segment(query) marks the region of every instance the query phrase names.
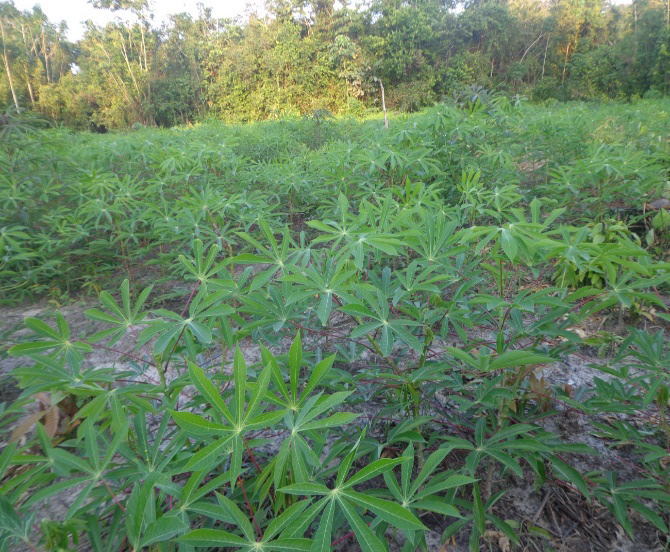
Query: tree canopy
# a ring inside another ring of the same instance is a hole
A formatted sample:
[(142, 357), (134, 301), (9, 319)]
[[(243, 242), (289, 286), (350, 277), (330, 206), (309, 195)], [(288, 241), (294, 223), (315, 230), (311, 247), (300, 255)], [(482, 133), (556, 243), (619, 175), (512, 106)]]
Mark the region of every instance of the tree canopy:
[(11, 0), (0, 2), (0, 52), (3, 68), (0, 78), (0, 106), (12, 110), (27, 107), (71, 127), (97, 129), (126, 128), (136, 123), (165, 126), (189, 122), (210, 116), (231, 121), (248, 121), (326, 109), (333, 113), (359, 113), (380, 103), (378, 80), (384, 83), (389, 108), (412, 111), (451, 95), (467, 84), (495, 88), (541, 100), (550, 99), (626, 98), (635, 95), (660, 95), (670, 93), (670, 0), (636, 0), (630, 5), (612, 5), (603, 0), (469, 0), (460, 5), (450, 0), (370, 0), (361, 5), (330, 0), (266, 0), (263, 16), (253, 13), (235, 20), (214, 18), (210, 10), (202, 6), (198, 15), (176, 14), (159, 27), (152, 25), (151, 9), (145, 0), (93, 0), (94, 7), (114, 11), (123, 9), (132, 14), (130, 23), (119, 18), (103, 27), (88, 22), (84, 38), (73, 43), (66, 39), (67, 25), (50, 21), (38, 7), (21, 12)]

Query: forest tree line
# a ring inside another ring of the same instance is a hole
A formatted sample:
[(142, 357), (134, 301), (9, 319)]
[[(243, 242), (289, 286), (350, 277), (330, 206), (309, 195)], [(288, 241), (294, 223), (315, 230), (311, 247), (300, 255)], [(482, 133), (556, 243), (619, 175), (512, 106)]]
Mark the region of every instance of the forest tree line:
[(167, 23), (155, 26), (147, 0), (92, 0), (96, 7), (133, 15), (99, 27), (88, 21), (84, 37), (75, 42), (68, 41), (66, 24), (49, 20), (38, 6), (22, 12), (10, 1), (0, 1), (0, 53), (3, 67), (0, 76), (0, 107), (7, 111), (28, 108), (67, 126), (97, 130), (129, 127), (136, 124), (168, 126), (214, 117), (228, 121), (248, 121), (325, 109), (333, 113), (361, 113), (380, 106), (380, 81), (384, 86), (388, 108), (411, 111), (440, 100), (469, 85), (500, 89), (510, 94), (522, 94), (536, 100), (599, 99), (670, 94), (670, 0), (635, 0), (631, 5), (612, 5), (604, 0), (472, 0), (459, 4), (451, 0), (372, 0), (362, 3), (328, 0), (266, 0), (263, 12), (232, 20), (214, 18), (210, 10), (202, 6), (197, 17), (184, 13), (171, 16)]

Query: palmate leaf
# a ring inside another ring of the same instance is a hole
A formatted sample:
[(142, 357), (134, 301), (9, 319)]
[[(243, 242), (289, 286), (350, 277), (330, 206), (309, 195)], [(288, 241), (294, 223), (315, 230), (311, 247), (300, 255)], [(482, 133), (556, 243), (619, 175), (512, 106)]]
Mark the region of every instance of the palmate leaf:
[[(80, 487), (76, 492), (65, 517), (66, 520), (72, 519), (96, 488), (103, 485), (103, 475), (109, 468), (115, 456), (127, 438), (128, 432), (128, 421), (126, 420), (118, 432), (114, 433), (113, 437), (109, 443), (94, 430), (91, 424), (83, 431), (83, 447), (87, 455), (86, 459), (78, 456), (61, 448), (53, 447), (42, 441), (51, 462), (50, 466), (56, 474), (67, 478), (74, 473), (83, 473), (83, 476), (76, 476), (42, 489), (33, 494), (25, 504), (30, 504), (49, 497), (58, 491), (62, 492), (75, 486)], [(105, 450), (100, 450), (98, 439), (103, 440), (106, 446)]]
[(310, 397), (311, 393), (326, 377), (337, 355), (332, 355), (319, 362), (312, 368), (308, 378), (301, 392), (297, 396), (297, 391), (301, 384), (300, 377), (300, 366), (302, 366), (302, 347), (299, 332), (291, 345), (289, 356), (289, 386), (287, 386), (284, 377), (277, 361), (274, 357), (265, 347), (261, 348), (262, 361), (265, 366), (270, 366), (272, 382), (280, 396), (267, 393), (266, 398), (279, 405), (293, 411), (303, 406)]
[(657, 503), (657, 507), (666, 510), (670, 504), (670, 494), (656, 481), (651, 478), (617, 483), (617, 473), (609, 470), (604, 473), (604, 477), (594, 478), (598, 484), (593, 491), (594, 496), (611, 511), (616, 519), (630, 537), (634, 538), (633, 528), (628, 511), (629, 506), (634, 509), (657, 528), (667, 534), (667, 527), (661, 516), (648, 506), (641, 503), (641, 499), (652, 499)]
[(388, 471), (398, 464), (405, 460), (404, 458), (398, 459), (383, 458), (373, 462), (360, 470), (340, 486), (344, 489), (368, 480)]
[(129, 498), (126, 503), (126, 535), (130, 543), (137, 548), (139, 546), (145, 526), (149, 526), (155, 522), (154, 497), (154, 485), (159, 477), (159, 474), (154, 474), (141, 483), (135, 483)]
[(207, 291), (210, 282), (212, 282), (214, 288), (220, 287), (221, 282), (215, 281), (217, 276), (225, 267), (225, 262), (216, 263), (216, 258), (221, 252), (219, 246), (211, 246), (205, 257), (203, 241), (198, 238), (193, 241), (193, 259), (187, 258), (183, 255), (179, 255), (178, 259), (182, 266), (186, 271), (188, 276), (197, 280), (203, 291)]
[(246, 404), (247, 376), (247, 367), (239, 346), (235, 353), (233, 365), (233, 377), (235, 385), (232, 409), (225, 402), (216, 388), (205, 375), (203, 370), (193, 363), (189, 363), (189, 375), (192, 383), (212, 407), (214, 412), (223, 423), (209, 421), (201, 416), (188, 412), (171, 411), (171, 415), (179, 427), (188, 434), (206, 440), (211, 436), (221, 436), (195, 453), (184, 466), (184, 470), (193, 471), (206, 470), (225, 461), (230, 455), (231, 465), (229, 478), (232, 486), (236, 482), (241, 470), (242, 455), (245, 448), (244, 435), (248, 431), (262, 429), (272, 426), (285, 416), (283, 411), (263, 412), (267, 406), (263, 401), (270, 381), (272, 368), (269, 364), (263, 369), (254, 385), (250, 401)]
[[(458, 521), (475, 527), (474, 549), (482, 530), (494, 529), (510, 537), (509, 526), (491, 514), (492, 499), (473, 491), (484, 462), (520, 476), (525, 459), (541, 481), (550, 473), (608, 502), (619, 519), (636, 511), (667, 532), (663, 488), (616, 486), (584, 479), (558, 456), (584, 451), (562, 448), (527, 422), (543, 416), (533, 383), (510, 389), (514, 377), (571, 350), (581, 341), (567, 330), (593, 309), (617, 307), (643, 308), (659, 304), (650, 286), (662, 287), (668, 268), (631, 243), (598, 243), (600, 231), (548, 228), (563, 210), (542, 215), (540, 201), (532, 200), (529, 224), (516, 183), (521, 176), (520, 145), (506, 134), (523, 129), (538, 135), (530, 110), (514, 117), (504, 103), (485, 105), (485, 91), (473, 90), (471, 114), (444, 105), (382, 132), (362, 128), (359, 143), (338, 143), (339, 124), (318, 127), (319, 140), (312, 144), (315, 125), (260, 129), (206, 127), (78, 141), (70, 135), (45, 136), (43, 148), (8, 142), (10, 174), (2, 174), (1, 204), (10, 205), (8, 233), (0, 230), (5, 263), (0, 272), (12, 281), (26, 274), (25, 294), (46, 290), (58, 300), (58, 287), (80, 283), (94, 290), (101, 270), (115, 273), (120, 254), (128, 253), (131, 268), (148, 256), (161, 273), (173, 258), (180, 273), (199, 287), (186, 316), (157, 309), (151, 322), (136, 309), (125, 281), (118, 296), (103, 292), (93, 318), (108, 328), (94, 338), (132, 341), (136, 321), (151, 328), (140, 342), (158, 343), (156, 352), (175, 351), (164, 385), (128, 383), (126, 379), (159, 374), (133, 365), (120, 377), (113, 368), (88, 372), (81, 367), (100, 364), (98, 357), (72, 363), (59, 349), (65, 335), (56, 322), (47, 324), (58, 335), (32, 337), (36, 365), (15, 371), (27, 393), (47, 389), (61, 398), (62, 417), (80, 425), (59, 444), (37, 433), (43, 447), (64, 452), (7, 454), (11, 468), (1, 487), (28, 504), (84, 489), (73, 523), (86, 516), (103, 527), (88, 534), (96, 552), (117, 550), (124, 545), (126, 517), (107, 491), (106, 482), (128, 509), (135, 547), (169, 548), (167, 542), (198, 526), (189, 536), (216, 548), (306, 550), (323, 520), (316, 549), (329, 549), (335, 532), (353, 530), (363, 549), (380, 552), (388, 518), (403, 527), (402, 507), (420, 520), (425, 511), (464, 518)], [(665, 182), (663, 169), (633, 164), (611, 144), (591, 161), (570, 160), (571, 140), (562, 140), (560, 155), (572, 167), (554, 169), (570, 177), (560, 184), (577, 196), (602, 183), (602, 207), (620, 203), (620, 187), (635, 200)], [(611, 367), (609, 386), (597, 385), (586, 408), (663, 408), (666, 357), (652, 351), (636, 362), (633, 376)], [(385, 411), (384, 444), (370, 437), (352, 454), (349, 435), (338, 430), (356, 418), (348, 404), (379, 399)], [(264, 349), (257, 371), (242, 365), (238, 354), (224, 392), (211, 363), (245, 338), (279, 347), (287, 354), (278, 362)], [(661, 477), (666, 452), (653, 434), (629, 424), (616, 426), (610, 433), (623, 443), (640, 443), (644, 471)], [(413, 351), (399, 350), (400, 374), (354, 373), (343, 361), (357, 366), (368, 337), (380, 346), (374, 352), (390, 358), (400, 341)], [(450, 420), (467, 439), (450, 438), (451, 429), (430, 434), (439, 404), (428, 400), (439, 388), (448, 396)], [(404, 384), (424, 415), (398, 421), (397, 387)], [(53, 143), (94, 167), (71, 178)], [(559, 288), (514, 292), (523, 283), (543, 287), (555, 261), (557, 273), (569, 273)], [(102, 469), (110, 438), (123, 428), (131, 438), (116, 450), (113, 466)], [(413, 365), (414, 350), (440, 356), (446, 343), (459, 348), (450, 358)], [(640, 156), (658, 158), (655, 132), (639, 133)], [(426, 446), (401, 452), (402, 462), (377, 457), (412, 439)], [(285, 139), (307, 143), (305, 159), (285, 154)], [(422, 545), (422, 528), (405, 529), (406, 551)], [(287, 197), (299, 224), (285, 229), (286, 214), (279, 212)], [(288, 352), (283, 341), (291, 325), (304, 328)], [(586, 270), (598, 277), (603, 290), (581, 288)], [(500, 274), (509, 279), (496, 295), (486, 277)], [(617, 362), (628, 362), (640, 345), (626, 343)], [(136, 415), (134, 431), (122, 424), (144, 405), (144, 427)], [(560, 400), (581, 409), (582, 389)], [(462, 198), (442, 182), (460, 176)], [(342, 313), (360, 318), (355, 328), (339, 324)], [(591, 200), (583, 195), (567, 214), (585, 210)], [(564, 200), (540, 182), (538, 190), (560, 204)], [(16, 406), (1, 406), (12, 416), (28, 402), (22, 396)], [(309, 335), (317, 360), (301, 350)], [(389, 490), (366, 490), (383, 477)], [(583, 293), (602, 296), (589, 305), (580, 300)], [(318, 362), (323, 348), (341, 353)], [(65, 173), (54, 180), (47, 175), (56, 165)], [(224, 506), (213, 497), (216, 491), (231, 501)], [(553, 125), (560, 123), (561, 109), (552, 111)], [(192, 552), (195, 546), (183, 539), (178, 546)], [(264, 445), (283, 438), (278, 450)], [(443, 341), (428, 349), (440, 331)], [(657, 234), (651, 249), (664, 245)], [(446, 456), (455, 447), (465, 453)]]
[[(339, 309), (355, 318), (359, 325), (352, 330), (351, 338), (356, 339), (381, 329), (378, 339), (380, 350), (383, 356), (387, 357), (391, 354), (396, 336), (417, 352), (422, 352), (420, 340), (412, 334), (408, 328), (422, 326), (421, 322), (407, 319), (390, 318), (389, 304), (381, 289), (377, 288), (375, 295), (360, 287), (358, 291), (363, 297), (366, 303), (351, 303), (344, 305)], [(362, 322), (363, 317), (375, 319), (375, 322)]]
[(96, 309), (90, 309), (85, 312), (86, 316), (91, 319), (111, 324), (116, 327), (114, 328), (100, 332), (90, 338), (95, 341), (99, 338), (110, 336), (107, 346), (112, 346), (119, 341), (132, 326), (142, 323), (147, 314), (146, 312), (140, 312), (152, 290), (153, 286), (149, 286), (142, 291), (136, 300), (135, 305), (131, 305), (129, 283), (126, 278), (121, 285), (121, 304), (119, 306), (110, 293), (106, 291), (102, 291), (99, 296), (100, 302), (106, 307), (107, 312)]
[(351, 392), (339, 392), (324, 397), (322, 393), (306, 398), (302, 406), (296, 413), (291, 407), (287, 407), (284, 421), (291, 434), (281, 445), (274, 468), (274, 482), (275, 488), (279, 487), (284, 480), (284, 476), (289, 465), (291, 469), (293, 482), (306, 481), (311, 470), (321, 467), (321, 462), (306, 440), (314, 438), (313, 432), (317, 432), (337, 427), (344, 427), (358, 417), (356, 413), (337, 412), (325, 418), (318, 419), (319, 416), (335, 408), (344, 402)]
[(356, 273), (355, 269), (350, 268), (350, 264), (346, 259), (342, 258), (335, 263), (335, 259), (327, 252), (320, 258), (316, 259), (307, 267), (295, 264), (287, 264), (286, 268), (289, 274), (279, 278), (279, 280), (296, 284), (300, 291), (293, 294), (287, 298), (287, 302), (301, 301), (316, 296), (320, 297), (316, 311), (318, 318), (323, 326), (327, 325), (332, 309), (333, 295), (347, 296), (350, 287), (349, 282)]
[(63, 355), (67, 363), (72, 364), (81, 362), (84, 353), (88, 353), (93, 350), (90, 344), (79, 341), (70, 341), (71, 332), (69, 325), (61, 313), (56, 313), (56, 328), (52, 328), (40, 319), (29, 317), (24, 320), (25, 324), (39, 339), (11, 346), (7, 352), (12, 356), (18, 356), (31, 355), (51, 351), (53, 356), (57, 357)]
[(156, 338), (153, 348), (156, 353), (164, 353), (170, 346), (175, 347), (179, 338), (193, 337), (203, 344), (209, 344), (212, 340), (212, 328), (215, 322), (219, 321), (222, 317), (226, 317), (235, 313), (234, 308), (221, 302), (231, 294), (226, 290), (209, 292), (206, 287), (200, 286), (199, 290), (189, 305), (188, 318), (164, 309), (155, 309), (154, 314), (161, 316), (163, 320), (155, 319), (148, 322), (146, 327), (139, 336), (138, 344), (143, 345)]
[(407, 458), (379, 459), (361, 469), (350, 478), (345, 479), (352, 464), (357, 447), (360, 443), (360, 439), (340, 465), (333, 490), (321, 484), (307, 482), (297, 483), (280, 488), (279, 492), (293, 495), (312, 496), (324, 496), (313, 508), (322, 513), (317, 531), (312, 542), (311, 551), (324, 551), (330, 549), (333, 521), (336, 507), (340, 508), (356, 534), (360, 538), (359, 543), (366, 552), (381, 552), (381, 543), (363, 521), (357, 512), (356, 508), (370, 511), (383, 520), (402, 530), (424, 530), (425, 526), (407, 509), (396, 503), (354, 491), (352, 487), (387, 472), (400, 463), (404, 462)]

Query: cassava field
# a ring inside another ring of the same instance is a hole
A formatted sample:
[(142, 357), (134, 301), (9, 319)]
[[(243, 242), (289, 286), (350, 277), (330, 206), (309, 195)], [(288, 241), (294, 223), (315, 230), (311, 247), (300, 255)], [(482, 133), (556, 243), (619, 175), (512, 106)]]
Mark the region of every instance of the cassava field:
[(8, 116), (0, 138), (0, 402), (0, 550), (184, 551), (207, 550), (287, 551), (663, 551), (670, 547), (670, 345), (667, 334), (670, 317), (670, 100), (532, 105), (494, 95), (438, 105), (413, 116), (392, 116), (387, 130), (380, 119), (335, 119), (320, 110), (307, 117), (244, 125), (206, 124), (100, 135), (41, 128), (39, 121)]

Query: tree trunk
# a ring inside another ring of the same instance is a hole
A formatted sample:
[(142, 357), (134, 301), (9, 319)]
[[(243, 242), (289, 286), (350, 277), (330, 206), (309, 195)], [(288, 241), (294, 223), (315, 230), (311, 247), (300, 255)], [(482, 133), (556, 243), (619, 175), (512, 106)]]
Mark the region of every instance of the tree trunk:
[(567, 65), (570, 47), (570, 42), (568, 42), (566, 49), (566, 53), (565, 57), (563, 70), (562, 75), (562, 84), (564, 83)]
[[(26, 80), (26, 84), (28, 89), (31, 102), (34, 106), (35, 100), (30, 79), (30, 75), (29, 66), (28, 62), (24, 62), (24, 72)], [(32, 61), (30, 58), (29, 53), (31, 50), (28, 46), (28, 42), (26, 37), (26, 33), (25, 26), (21, 23), (21, 30), (24, 48), (29, 60)]]
[(49, 68), (49, 58), (44, 30), (42, 26), (42, 47), (44, 56), (45, 64), (45, 70), (48, 84), (51, 82), (51, 76)]
[(547, 54), (548, 47), (549, 41), (549, 36), (547, 36), (547, 39), (545, 49), (543, 62), (542, 69), (541, 78), (543, 78), (545, 74), (545, 70)]
[(36, 104), (35, 103), (35, 99), (32, 87), (30, 80), (30, 77), (29, 72), (26, 66), (24, 66), (24, 70), (26, 81), (27, 87), (32, 105)]
[[(122, 75), (116, 76), (113, 71), (110, 71), (110, 75), (116, 84), (121, 88), (128, 103), (132, 103), (132, 100), (126, 86), (125, 82), (122, 78)], [(100, 41), (96, 41), (108, 60), (111, 61), (111, 57)]]
[(147, 56), (146, 49), (145, 37), (144, 28), (143, 24), (141, 24), (140, 29), (141, 29), (142, 47), (142, 52), (144, 60), (144, 72), (148, 72)]
[(14, 87), (11, 71), (9, 64), (8, 57), (6, 49), (6, 39), (3, 22), (0, 19), (0, 34), (2, 39), (3, 45), (3, 59), (5, 67), (13, 100), (17, 113), (19, 112), (19, 105), (16, 93)]
[(142, 94), (129, 61), (129, 58), (125, 46), (125, 41), (122, 35), (121, 37), (120, 35), (122, 48), (122, 53), (128, 70), (135, 89), (137, 93), (137, 98), (138, 102), (142, 102)]
[(383, 111), (384, 117), (384, 128), (388, 129), (389, 125), (388, 121), (386, 108), (385, 101), (385, 93), (383, 84), (381, 80), (382, 79), (377, 79), (379, 83), (381, 92), (382, 104)]
[(526, 49), (523, 54), (520, 60), (521, 64), (524, 60), (526, 56), (532, 47), (542, 38), (543, 34), (540, 34)]

